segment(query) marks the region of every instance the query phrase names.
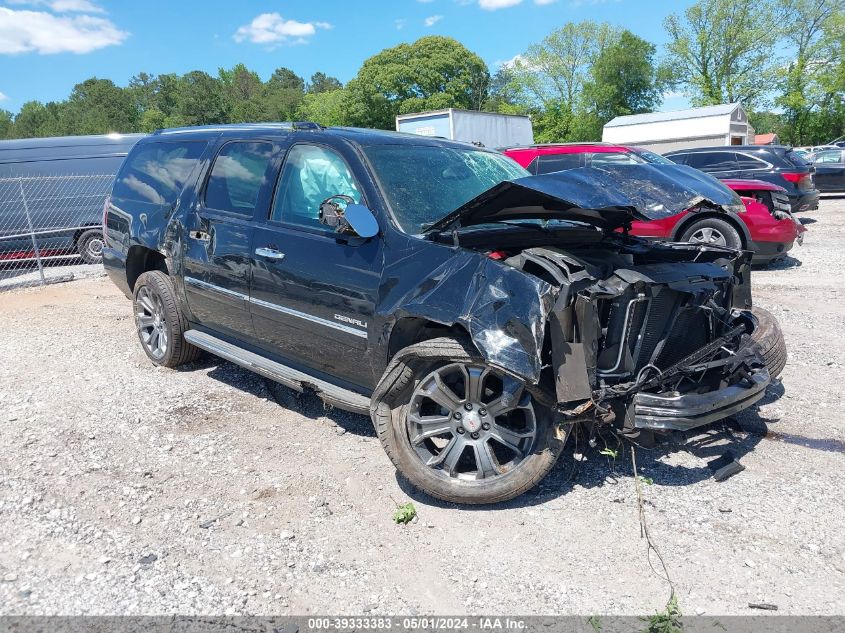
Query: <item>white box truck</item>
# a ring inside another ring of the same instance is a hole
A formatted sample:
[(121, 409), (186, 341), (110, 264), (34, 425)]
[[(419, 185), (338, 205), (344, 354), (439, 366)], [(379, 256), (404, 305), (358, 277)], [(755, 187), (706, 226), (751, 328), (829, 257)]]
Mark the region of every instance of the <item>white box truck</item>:
[(521, 115), (510, 115), (477, 111), (451, 109), (400, 115), (396, 117), (396, 131), (426, 136), (439, 137), (465, 142), (480, 144), (488, 148), (500, 148), (534, 144), (533, 128), (529, 117)]

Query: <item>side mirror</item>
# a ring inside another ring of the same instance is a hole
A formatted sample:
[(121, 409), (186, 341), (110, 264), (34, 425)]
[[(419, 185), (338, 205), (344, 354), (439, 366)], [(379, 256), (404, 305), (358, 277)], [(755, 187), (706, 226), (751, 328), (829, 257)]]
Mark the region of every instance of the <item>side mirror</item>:
[[(320, 207), (319, 219), (321, 223), (332, 228), (338, 233), (356, 235), (362, 238), (370, 238), (376, 236), (379, 230), (378, 224), (371, 210), (365, 206), (355, 203), (350, 199), (346, 200), (346, 196), (338, 197), (324, 201)], [(345, 210), (334, 200), (341, 198), (348, 202)]]
[(349, 204), (345, 210), (344, 215), (350, 226), (359, 237), (364, 238), (370, 238), (376, 236), (379, 231), (378, 223), (372, 212), (368, 207), (358, 204)]

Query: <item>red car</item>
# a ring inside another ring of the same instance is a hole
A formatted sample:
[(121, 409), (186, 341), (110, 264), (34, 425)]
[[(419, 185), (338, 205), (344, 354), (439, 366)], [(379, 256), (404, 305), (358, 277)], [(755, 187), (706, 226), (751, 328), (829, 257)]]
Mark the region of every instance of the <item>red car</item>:
[[(805, 229), (791, 214), (789, 200), (785, 190), (777, 185), (759, 180), (724, 180), (723, 183), (741, 196), (746, 210), (737, 214), (702, 210), (686, 211), (662, 220), (649, 222), (633, 222), (630, 234), (648, 238), (708, 243), (723, 245), (752, 251), (754, 264), (768, 263), (785, 255), (793, 246), (795, 242), (802, 243)], [(505, 149), (504, 153), (535, 175), (583, 167), (600, 167), (604, 165), (635, 164), (645, 163), (675, 165), (672, 161), (645, 149), (618, 145), (590, 143), (543, 145)]]

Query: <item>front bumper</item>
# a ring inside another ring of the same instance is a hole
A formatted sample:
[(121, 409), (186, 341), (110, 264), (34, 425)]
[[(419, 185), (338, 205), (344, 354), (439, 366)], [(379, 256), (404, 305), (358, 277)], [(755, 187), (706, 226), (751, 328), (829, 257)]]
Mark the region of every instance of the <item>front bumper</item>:
[(750, 381), (703, 394), (663, 395), (644, 392), (637, 393), (634, 400), (635, 414), (635, 427), (660, 431), (675, 430), (684, 431), (707, 424), (734, 414), (749, 407), (762, 398), (771, 379), (767, 368), (761, 367), (751, 374)]

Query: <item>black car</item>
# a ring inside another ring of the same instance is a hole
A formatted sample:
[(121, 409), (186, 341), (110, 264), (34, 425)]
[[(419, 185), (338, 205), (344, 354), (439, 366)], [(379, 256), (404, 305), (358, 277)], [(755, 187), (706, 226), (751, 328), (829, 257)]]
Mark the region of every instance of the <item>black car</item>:
[(812, 160), (815, 170), (815, 179), (816, 185), (821, 192), (845, 192), (845, 149), (840, 150), (822, 150), (813, 155)]
[(677, 163), (688, 165), (706, 172), (720, 179), (754, 179), (766, 181), (783, 187), (788, 193), (793, 212), (818, 209), (819, 191), (815, 188), (813, 176), (814, 167), (788, 146), (767, 145), (763, 146), (752, 146), (732, 146), (700, 147), (668, 152), (664, 155)]
[(303, 123), (191, 128), (158, 132), (138, 142), (122, 166), (106, 206), (104, 264), (112, 280), (133, 300), (136, 326), (145, 354), (157, 365), (172, 367), (194, 360), (203, 349), (297, 390), (311, 390), (329, 404), (371, 416), (380, 440), (395, 465), (413, 484), (442, 499), (472, 504), (510, 499), (531, 488), (550, 470), (574, 424), (611, 425), (644, 443), (656, 433), (698, 427), (753, 405), (785, 362), (785, 347), (771, 315), (750, 313), (749, 253), (708, 245), (648, 243), (625, 234), (632, 219), (657, 218), (697, 205), (718, 206), (675, 183), (671, 190), (649, 185), (651, 166), (620, 172), (588, 168), (534, 177), (502, 154), (461, 143), (381, 131), (329, 128)]

